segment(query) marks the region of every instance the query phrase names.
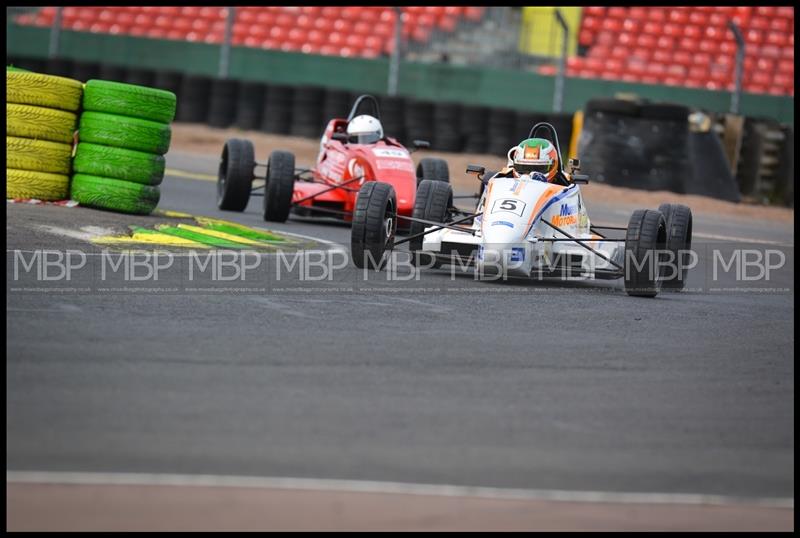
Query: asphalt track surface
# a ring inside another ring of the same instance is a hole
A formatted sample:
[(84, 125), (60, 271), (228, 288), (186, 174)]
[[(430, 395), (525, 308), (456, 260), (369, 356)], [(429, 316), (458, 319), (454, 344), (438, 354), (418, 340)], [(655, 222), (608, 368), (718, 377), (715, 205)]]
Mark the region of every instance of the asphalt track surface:
[[(362, 291), (361, 272), (350, 265), (333, 282), (289, 283), (316, 291), (261, 294), (211, 293), (99, 295), (9, 293), (7, 301), (7, 470), (159, 473), (322, 478), (585, 491), (693, 493), (756, 498), (794, 498), (794, 301), (793, 248), (789, 248), (787, 266), (769, 285), (791, 290), (769, 293), (692, 291), (646, 299), (628, 297), (617, 283), (476, 282), (468, 275), (452, 279), (447, 271), (426, 271), (421, 282), (401, 284), (375, 280), (376, 291)], [(170, 175), (164, 182), (160, 207), (264, 226), (257, 197), (243, 214), (217, 211), (214, 182)], [(760, 241), (753, 246), (794, 245), (790, 226), (695, 215), (695, 235), (742, 237)], [(292, 220), (268, 227), (349, 244), (349, 227)], [(215, 159), (170, 154), (167, 168), (213, 174)], [(630, 208), (589, 208), (592, 220), (624, 226)], [(688, 287), (708, 287), (708, 258), (702, 256)]]

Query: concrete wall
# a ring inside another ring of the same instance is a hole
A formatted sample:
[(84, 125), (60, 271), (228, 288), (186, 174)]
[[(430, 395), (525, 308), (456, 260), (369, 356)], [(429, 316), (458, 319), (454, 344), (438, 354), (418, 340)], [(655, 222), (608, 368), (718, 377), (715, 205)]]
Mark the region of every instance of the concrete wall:
[[(437, 101), (451, 101), (545, 112), (552, 111), (553, 78), (521, 71), (455, 66), (444, 64), (422, 64), (405, 62), (401, 64), (399, 91), (401, 95)], [(388, 59), (350, 59), (237, 47), (231, 53), (230, 78), (290, 84), (308, 84), (385, 94), (388, 72)], [(64, 31), (61, 36), (61, 55), (65, 58), (188, 72), (217, 76), (220, 46), (178, 41)], [(611, 96), (620, 92), (633, 93), (656, 100), (671, 101), (716, 112), (724, 112), (729, 109), (731, 93), (590, 79), (567, 78), (563, 110), (570, 113), (582, 108), (587, 100), (594, 97)], [(7, 56), (47, 57), (49, 29), (7, 24)], [(794, 107), (793, 97), (743, 94), (740, 111), (747, 116), (772, 118), (793, 125)]]

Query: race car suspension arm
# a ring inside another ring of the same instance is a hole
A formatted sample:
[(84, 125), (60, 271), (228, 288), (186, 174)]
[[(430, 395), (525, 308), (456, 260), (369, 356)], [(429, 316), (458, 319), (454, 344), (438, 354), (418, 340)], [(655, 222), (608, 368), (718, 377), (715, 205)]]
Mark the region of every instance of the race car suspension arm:
[(318, 192), (300, 199), (292, 202), (292, 205), (296, 205), (308, 200), (312, 199), (319, 195), (333, 190), (338, 189), (353, 182), (362, 180), (362, 177), (358, 177), (344, 182), (340, 184), (331, 186)]
[(456, 225), (474, 218), (480, 215), (482, 213), (474, 213), (447, 223), (439, 223), (416, 218), (397, 215), (398, 219), (410, 220), (414, 222), (418, 222), (435, 226), (435, 229), (427, 230), (411, 235), (393, 243), (394, 246), (401, 244), (425, 235), (445, 228), (454, 229), (463, 232), (470, 232), (470, 230), (466, 230), (455, 226)]
[(558, 232), (564, 235), (572, 241), (578, 244), (619, 269), (620, 270), (625, 270), (622, 266), (612, 260), (603, 254), (589, 246), (581, 240), (571, 235), (553, 224), (545, 219), (540, 220)]

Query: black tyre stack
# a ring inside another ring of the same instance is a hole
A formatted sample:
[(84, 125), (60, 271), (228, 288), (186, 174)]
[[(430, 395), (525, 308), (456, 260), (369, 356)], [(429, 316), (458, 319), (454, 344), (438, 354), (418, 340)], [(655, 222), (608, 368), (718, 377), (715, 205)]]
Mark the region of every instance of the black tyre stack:
[(268, 133), (279, 134), (288, 134), (290, 130), (292, 122), (292, 112), (293, 88), (289, 86), (279, 85), (267, 85), (265, 92), (265, 99), (263, 103), (263, 111), (261, 121), (261, 130)]
[(126, 75), (126, 67), (110, 64), (101, 64), (98, 78), (103, 80), (120, 82), (124, 82)]
[(433, 103), (426, 101), (407, 99), (405, 108), (406, 114), (406, 137), (405, 144), (410, 145), (416, 140), (423, 140), (431, 142), (434, 135), (432, 121), (434, 107)]
[(74, 64), (73, 60), (62, 58), (51, 58), (46, 61), (45, 71), (47, 74), (64, 77), (70, 77), (74, 68)]
[(462, 111), (461, 124), (461, 131), (464, 138), (464, 142), (463, 151), (467, 153), (486, 153), (488, 146), (488, 120), (490, 112), (488, 107), (478, 106), (465, 106)]
[(234, 124), (237, 128), (248, 130), (255, 130), (259, 128), (261, 124), (264, 103), (266, 92), (266, 84), (259, 82), (246, 81), (241, 83), (238, 98), (236, 104), (236, 110)]
[(209, 76), (188, 74), (183, 77), (181, 84), (180, 93), (181, 98), (178, 104), (176, 115), (177, 120), (182, 122), (205, 123), (208, 118), (208, 113), (212, 80)]
[(439, 151), (452, 152), (459, 152), (463, 146), (461, 130), (461, 114), (462, 108), (460, 104), (456, 103), (442, 103), (435, 104), (433, 117), (434, 123), (434, 139), (432, 144), (432, 148)]
[(311, 138), (320, 136), (324, 127), (324, 121), (322, 117), (322, 109), (324, 93), (323, 89), (319, 87), (309, 86), (295, 88), (292, 103), (291, 124), (289, 132), (291, 135)]
[(141, 68), (128, 68), (123, 81), (128, 84), (150, 87), (154, 85), (155, 79), (155, 73), (153, 70)]
[(213, 127), (224, 128), (228, 127), (234, 123), (236, 112), (237, 95), (239, 90), (239, 82), (235, 80), (225, 79), (214, 79), (211, 85), (209, 107), (207, 123)]
[[(545, 114), (526, 111), (516, 112), (515, 118), (514, 137), (517, 142), (528, 138), (532, 127), (537, 123), (547, 120)], [(563, 143), (563, 133), (558, 129), (559, 140)]]
[(325, 124), (332, 119), (337, 118), (347, 118), (353, 99), (349, 91), (337, 89), (326, 89), (324, 93), (322, 111), (322, 120)]
[(587, 102), (579, 151), (583, 171), (601, 181), (618, 186), (650, 190), (667, 190), (680, 193), (685, 192), (684, 182), (692, 179), (692, 170), (689, 164), (689, 139), (688, 108), (674, 105), (642, 105), (638, 103), (619, 100), (599, 99)]
[(100, 62), (78, 62), (76, 61), (73, 66), (71, 77), (76, 80), (85, 81), (98, 78), (100, 76), (101, 66)]
[(381, 120), (384, 130), (385, 135), (396, 139), (400, 141), (406, 140), (406, 126), (404, 110), (405, 102), (404, 98), (393, 96), (382, 96), (378, 98), (381, 116)]
[(488, 136), (489, 140), (487, 148), (488, 153), (502, 157), (506, 155), (511, 146), (519, 142), (518, 138), (514, 135), (516, 124), (515, 119), (515, 111), (510, 109), (491, 109), (488, 121)]
[(156, 71), (154, 79), (153, 87), (174, 93), (176, 96), (179, 104), (181, 100), (181, 85), (183, 76), (182, 73), (175, 71)]

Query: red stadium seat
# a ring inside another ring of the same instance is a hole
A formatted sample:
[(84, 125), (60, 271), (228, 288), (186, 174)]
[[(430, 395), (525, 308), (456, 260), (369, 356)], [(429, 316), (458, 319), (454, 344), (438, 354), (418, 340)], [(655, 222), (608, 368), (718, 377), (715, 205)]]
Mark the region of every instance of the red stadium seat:
[(623, 7), (609, 7), (607, 14), (607, 17), (621, 20), (626, 18), (628, 15), (628, 10)]
[(671, 49), (667, 49), (659, 47), (653, 53), (652, 59), (654, 62), (665, 63), (663, 64), (669, 63), (672, 59), (672, 54)]
[(706, 53), (715, 54), (719, 52), (720, 42), (713, 40), (708, 39), (700, 40), (698, 47), (700, 51)]
[(667, 14), (665, 9), (661, 8), (648, 8), (648, 19), (657, 22), (662, 23), (666, 22), (667, 18)]
[(676, 39), (672, 37), (666, 35), (658, 37), (656, 45), (659, 49), (667, 51), (672, 51), (675, 47)]
[(683, 27), (683, 35), (688, 38), (697, 40), (701, 39), (704, 32), (700, 26), (694, 25), (687, 25)]

